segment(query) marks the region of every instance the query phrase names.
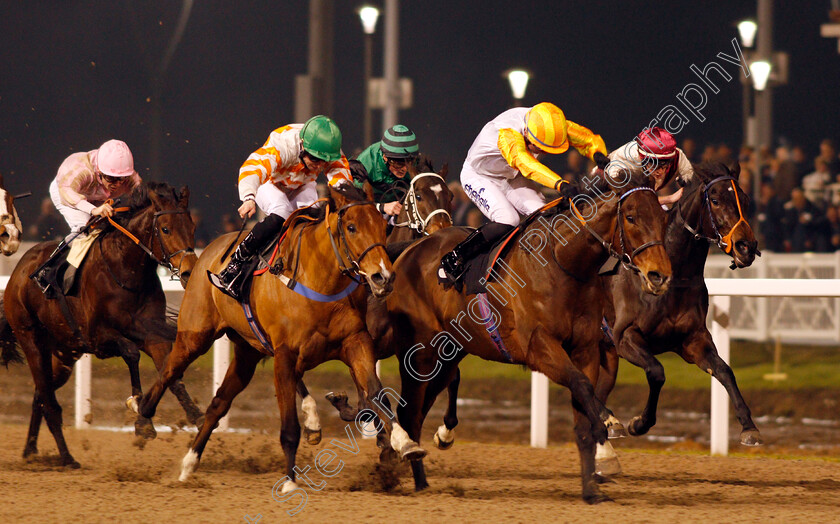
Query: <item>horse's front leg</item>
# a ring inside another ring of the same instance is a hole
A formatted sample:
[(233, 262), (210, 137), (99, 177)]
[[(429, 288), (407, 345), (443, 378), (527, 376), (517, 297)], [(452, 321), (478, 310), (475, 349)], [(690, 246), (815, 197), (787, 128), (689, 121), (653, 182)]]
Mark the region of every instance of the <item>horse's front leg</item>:
[(642, 335), (634, 326), (624, 331), (620, 336), (618, 348), (618, 354), (632, 364), (642, 368), (645, 372), (649, 387), (649, 395), (644, 409), (641, 415), (634, 417), (628, 425), (628, 430), (631, 435), (638, 436), (646, 433), (656, 424), (656, 414), (660, 392), (665, 380), (664, 368), (650, 351)]
[(368, 419), (378, 418), (390, 440), (391, 447), (400, 454), (403, 459), (410, 460), (418, 460), (426, 455), (426, 451), (419, 446), (398, 423), (395, 415), (386, 402), (387, 394), (393, 395), (399, 404), (404, 404), (403, 400), (392, 389), (383, 390), (381, 383), (375, 371), (375, 359), (373, 349), (373, 343), (367, 331), (363, 331), (345, 338), (342, 343), (341, 360), (349, 367), (354, 380), (369, 408), (361, 410), (357, 418), (362, 416), (366, 411), (371, 415)]
[(541, 372), (555, 382), (568, 388), (572, 395), (572, 406), (574, 411), (576, 440), (581, 463), (582, 496), (585, 502), (593, 504), (611, 500), (601, 492), (595, 477), (595, 449), (597, 443), (604, 444), (607, 439), (607, 431), (600, 417), (602, 405), (595, 397), (593, 382), (597, 380), (598, 364), (597, 344), (593, 343), (590, 356), (583, 345), (577, 351), (589, 355), (587, 361), (572, 362), (561, 343), (552, 336), (542, 327), (538, 327), (532, 335), (529, 343), (527, 363), (531, 369)]
[(457, 412), (458, 391), (460, 382), (460, 369), (456, 367), (452, 378), (447, 385), (448, 401), (447, 408), (443, 418), (444, 424), (438, 427), (433, 439), (436, 446), (442, 450), (446, 450), (452, 447), (455, 439), (454, 430), (458, 423)]
[(315, 445), (319, 444), (322, 438), (322, 433), (320, 420), (317, 410), (317, 405), (314, 398), (310, 394), (302, 379), (297, 382), (297, 393), (301, 399), (301, 409), (304, 414), (304, 425), (303, 429), (304, 435), (309, 445)]
[(740, 437), (740, 444), (748, 446), (755, 446), (763, 444), (763, 440), (751, 417), (751, 412), (744, 399), (737, 385), (735, 377), (730, 366), (720, 358), (709, 331), (704, 329), (687, 339), (679, 353), (687, 362), (695, 364), (715, 378), (724, 386), (734, 406), (737, 417), (742, 426), (742, 431)]
[[(142, 396), (142, 390), (139, 373), (140, 350), (137, 344), (127, 338), (118, 336), (111, 342), (117, 346), (118, 353), (128, 366), (130, 376), (132, 392), (131, 396), (126, 400), (126, 406), (134, 412), (138, 412), (138, 403)], [(150, 418), (143, 417), (142, 415), (138, 415), (135, 424), (135, 435), (140, 436), (146, 439), (154, 439), (156, 436), (156, 431)]]

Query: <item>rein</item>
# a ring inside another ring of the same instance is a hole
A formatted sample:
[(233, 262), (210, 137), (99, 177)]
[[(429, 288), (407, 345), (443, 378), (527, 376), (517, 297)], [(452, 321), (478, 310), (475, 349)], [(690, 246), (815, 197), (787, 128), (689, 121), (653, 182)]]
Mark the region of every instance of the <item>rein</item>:
[[(139, 238), (125, 228), (114, 221), (111, 217), (107, 217), (108, 222), (131, 240), (139, 247), (153, 260), (159, 265), (169, 268), (172, 275), (172, 280), (180, 280), (180, 269), (173, 266), (171, 262), (171, 258), (180, 253), (189, 254), (194, 253), (194, 249), (190, 247), (181, 249), (170, 254), (164, 244), (161, 236), (157, 221), (160, 216), (172, 214), (187, 214), (189, 211), (185, 209), (178, 209), (176, 210), (165, 210), (155, 212), (153, 216), (153, 232), (163, 255), (162, 259), (157, 258), (151, 249), (141, 242)], [(113, 209), (116, 212), (125, 212), (130, 209), (127, 207), (118, 207)], [(129, 289), (119, 282), (108, 266), (108, 271), (121, 287)]]
[[(646, 187), (637, 187), (626, 192), (619, 197), (617, 209), (617, 222), (616, 229), (618, 230), (621, 253), (615, 250), (612, 243), (605, 240), (593, 229), (591, 228), (577, 208), (573, 200), (570, 199), (570, 208), (580, 222), (593, 237), (607, 250), (611, 257), (620, 260), (623, 266), (637, 273), (641, 273), (641, 269), (634, 264), (633, 260), (643, 251), (651, 247), (658, 245), (664, 245), (664, 241), (656, 240), (649, 241), (638, 247), (628, 254), (625, 240), (626, 234), (621, 217), (621, 205), (624, 200), (632, 194), (641, 191), (649, 191), (656, 194), (652, 188)], [(615, 238), (615, 230), (611, 237)]]
[[(695, 191), (702, 189), (703, 195), (703, 204), (708, 213), (710, 222), (714, 232), (715, 238), (707, 236), (701, 233), (702, 227), (702, 216), (701, 223), (696, 229), (689, 226), (681, 211), (682, 198), (677, 205), (677, 214), (687, 231), (692, 234), (695, 240), (705, 240), (711, 244), (715, 244), (726, 254), (731, 255), (734, 245), (731, 240), (735, 230), (742, 223), (746, 223), (738, 194), (738, 188), (736, 179), (731, 176), (720, 176), (698, 188)], [(739, 214), (739, 219), (726, 235), (721, 235), (719, 230), (711, 208), (709, 193), (710, 188), (715, 184), (724, 181), (729, 181), (733, 188), (735, 195), (736, 203)]]
[(406, 203), (406, 213), (408, 220), (393, 225), (396, 227), (407, 227), (416, 232), (426, 236), (430, 234), (426, 231), (426, 227), (433, 217), (439, 214), (445, 214), (451, 223), (452, 219), (450, 213), (446, 210), (442, 208), (435, 209), (424, 218), (421, 214), (417, 202), (415, 184), (417, 180), (427, 177), (436, 177), (445, 185), (445, 179), (436, 173), (424, 173), (416, 176), (412, 179), (407, 193), (405, 197)]
[[(358, 202), (352, 202), (343, 206), (336, 211), (338, 221), (337, 225), (339, 240), (337, 243), (329, 226), (329, 204), (327, 204), (326, 215), (324, 222), (341, 273), (358, 282), (356, 276), (368, 276), (360, 269), (360, 264), (363, 258), (373, 249), (379, 246), (385, 248), (384, 243), (375, 243), (366, 248), (358, 257), (354, 256), (348, 244), (344, 230), (341, 226), (344, 212), (351, 207), (362, 205), (374, 205), (374, 202), (368, 201), (362, 201)], [(350, 265), (345, 264), (338, 247), (343, 244), (344, 252)]]

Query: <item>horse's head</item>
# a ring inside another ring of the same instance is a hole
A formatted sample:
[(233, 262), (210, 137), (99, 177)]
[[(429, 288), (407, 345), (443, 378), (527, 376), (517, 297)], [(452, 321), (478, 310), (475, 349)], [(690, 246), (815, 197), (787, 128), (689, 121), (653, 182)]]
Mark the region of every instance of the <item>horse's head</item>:
[(5, 190), (2, 175), (0, 175), (0, 250), (5, 256), (9, 256), (15, 253), (18, 249), (20, 245), (22, 226), (13, 203), (14, 198), (9, 192)]
[(342, 184), (336, 187), (330, 187), (331, 206), (333, 210), (327, 218), (333, 239), (336, 243), (341, 264), (348, 266), (366, 279), (373, 294), (379, 297), (387, 296), (393, 288), (394, 272), (384, 246), (386, 238), (386, 223), (375, 207), (372, 188), (365, 182), (365, 191), (361, 191), (349, 184)]
[(130, 212), (135, 211), (133, 221), (139, 221), (134, 231), (146, 233), (148, 239), (148, 248), (158, 263), (169, 268), (173, 275), (179, 278), (182, 286), (186, 286), (197, 260), (194, 250), (195, 242), (195, 226), (189, 211), (189, 188), (185, 186), (178, 190), (164, 183), (144, 182), (129, 195), (121, 200), (120, 204), (129, 207)]
[(448, 165), (444, 164), (441, 171), (437, 173), (431, 170), (414, 175), (404, 202), (405, 212), (410, 227), (419, 233), (430, 235), (439, 230), (453, 225), (451, 216), (453, 195), (446, 183), (445, 179), (448, 172)]
[(683, 192), (693, 195), (695, 200), (690, 204), (700, 207), (701, 220), (699, 233), (718, 245), (725, 253), (733, 257), (734, 267), (749, 267), (760, 253), (757, 248), (758, 244), (753, 232), (744, 215), (750, 199), (739, 186), (740, 164), (736, 163), (732, 169), (721, 163), (706, 163), (693, 165), (696, 180), (689, 183)]
[[(612, 187), (617, 196), (616, 226), (612, 244), (620, 249), (619, 253), (624, 264), (638, 273), (645, 291), (655, 295), (664, 294), (668, 288), (672, 271), (670, 260), (664, 246), (664, 239), (666, 227), (666, 216), (652, 187), (652, 182), (649, 177), (639, 174), (631, 176), (629, 181), (621, 187)], [(612, 179), (604, 177), (610, 183)]]

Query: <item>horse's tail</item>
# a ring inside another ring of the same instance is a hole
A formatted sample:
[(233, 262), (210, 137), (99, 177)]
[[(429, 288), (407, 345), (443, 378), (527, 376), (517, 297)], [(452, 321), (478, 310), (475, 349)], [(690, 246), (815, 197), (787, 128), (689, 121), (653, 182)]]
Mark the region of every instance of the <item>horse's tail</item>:
[(3, 297), (0, 295), (0, 364), (6, 367), (11, 363), (22, 363), (24, 359), (20, 350), (13, 332), (5, 316), (3, 305)]

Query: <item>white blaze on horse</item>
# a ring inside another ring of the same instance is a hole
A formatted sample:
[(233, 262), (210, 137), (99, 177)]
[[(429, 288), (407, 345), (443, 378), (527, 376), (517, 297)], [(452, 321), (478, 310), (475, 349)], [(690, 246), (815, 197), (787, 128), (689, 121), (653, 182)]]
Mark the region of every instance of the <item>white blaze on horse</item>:
[(13, 203), (14, 198), (5, 188), (2, 175), (0, 175), (0, 228), (0, 251), (6, 256), (11, 256), (19, 249), (21, 239), (22, 226), (16, 210)]

